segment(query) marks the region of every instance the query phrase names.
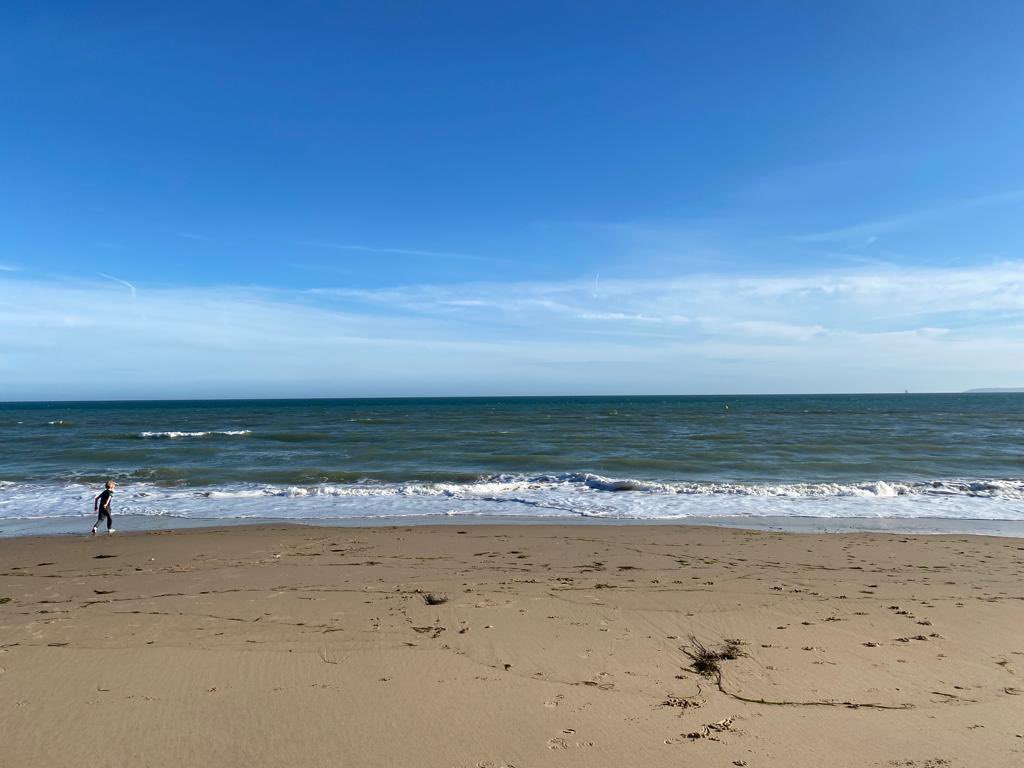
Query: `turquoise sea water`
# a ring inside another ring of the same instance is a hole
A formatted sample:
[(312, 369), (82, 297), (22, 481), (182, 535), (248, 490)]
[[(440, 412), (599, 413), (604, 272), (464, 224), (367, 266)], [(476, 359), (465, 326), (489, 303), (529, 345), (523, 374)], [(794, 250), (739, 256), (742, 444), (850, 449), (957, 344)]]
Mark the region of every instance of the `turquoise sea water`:
[(114, 514), (194, 519), (379, 519), (475, 516), (673, 520), (719, 517), (918, 518), (1024, 521), (1024, 394), (670, 397), (464, 398), (442, 399), (222, 401), (0, 404), (0, 522), (69, 519), (91, 515), (91, 498), (107, 477), (119, 482)]

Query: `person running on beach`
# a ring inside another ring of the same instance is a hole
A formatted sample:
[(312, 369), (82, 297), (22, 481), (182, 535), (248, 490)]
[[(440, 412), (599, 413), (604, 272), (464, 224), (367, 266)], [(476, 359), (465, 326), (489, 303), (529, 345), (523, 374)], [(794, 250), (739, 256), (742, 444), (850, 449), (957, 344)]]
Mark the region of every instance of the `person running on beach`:
[(114, 491), (116, 485), (114, 481), (108, 480), (105, 485), (105, 489), (98, 495), (94, 499), (94, 511), (98, 513), (96, 524), (92, 527), (91, 534), (96, 535), (99, 524), (105, 519), (108, 535), (116, 532), (112, 526), (111, 507), (111, 502)]

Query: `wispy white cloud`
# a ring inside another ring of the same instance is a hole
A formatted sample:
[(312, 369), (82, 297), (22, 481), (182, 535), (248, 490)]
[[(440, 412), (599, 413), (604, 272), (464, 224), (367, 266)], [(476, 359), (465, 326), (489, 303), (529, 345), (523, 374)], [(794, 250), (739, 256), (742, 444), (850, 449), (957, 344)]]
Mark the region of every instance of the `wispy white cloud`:
[(997, 193), (970, 197), (915, 211), (823, 231), (799, 235), (793, 239), (805, 243), (835, 243), (854, 244), (865, 246), (873, 244), (884, 234), (921, 225), (944, 215), (955, 212), (999, 205), (1016, 204), (1024, 202), (1024, 189), (1014, 189)]
[(746, 321), (786, 323), (825, 329), (835, 327), (853, 329), (867, 325), (913, 323), (916, 318), (938, 314), (961, 316), (973, 313), (1024, 312), (1024, 262), (1007, 262), (980, 267), (960, 268), (916, 268), (876, 267), (768, 277), (710, 275), (658, 280), (604, 278), (596, 295), (589, 280), (542, 283), (490, 283), (447, 285), (426, 285), (370, 290), (324, 290), (317, 293), (388, 310), (399, 310), (425, 314), (461, 311), (466, 318), (500, 314), (512, 321), (548, 324), (557, 316), (561, 321), (590, 320), (654, 321), (679, 324), (700, 318), (721, 317), (734, 324)]
[(925, 210), (876, 220), (797, 236), (793, 239), (803, 243), (839, 243), (863, 246), (874, 244), (881, 235), (926, 222), (937, 214), (938, 210)]
[(133, 300), (137, 295), (136, 286), (130, 282), (114, 276), (103, 273), (98, 273), (99, 276), (111, 281), (122, 285), (126, 287), (130, 290)]
[(688, 318), (685, 318), (677, 316), (673, 318), (657, 317), (645, 315), (622, 312), (589, 312), (585, 311), (575, 315), (578, 319), (590, 321), (616, 322), (654, 323), (656, 324), (668, 322), (689, 322)]
[(782, 322), (767, 320), (748, 320), (733, 323), (725, 327), (741, 335), (786, 341), (799, 342), (805, 342), (829, 332), (824, 326), (815, 324), (811, 325)]
[(1024, 380), (1024, 262), (1006, 262), (982, 267), (931, 269), (870, 268), (776, 277), (695, 276), (657, 281), (603, 277), (597, 295), (589, 277), (573, 281), (410, 286), (376, 290), (289, 291), (233, 288), (139, 288), (134, 300), (118, 301), (106, 283), (47, 282), (0, 276), (0, 398), (75, 396), (223, 396), (622, 392), (931, 390), (1020, 385)]
[(420, 257), (493, 262), (505, 262), (508, 260), (502, 258), (471, 254), (408, 248), (369, 246), (369, 245), (315, 241), (300, 241), (300, 245), (317, 248), (340, 251), (361, 252), (385, 255)]

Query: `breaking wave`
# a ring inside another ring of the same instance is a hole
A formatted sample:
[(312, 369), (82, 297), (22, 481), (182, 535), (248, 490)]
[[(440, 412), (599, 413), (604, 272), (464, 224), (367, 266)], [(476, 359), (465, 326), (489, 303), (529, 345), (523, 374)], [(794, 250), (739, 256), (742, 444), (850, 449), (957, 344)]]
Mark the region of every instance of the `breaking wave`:
[(240, 490), (202, 491), (197, 492), (213, 498), (225, 498), (232, 495), (305, 497), (310, 496), (442, 496), (454, 498), (475, 498), (492, 495), (504, 495), (521, 491), (569, 490), (616, 493), (627, 492), (655, 495), (739, 496), (746, 497), (803, 499), (848, 498), (889, 498), (919, 496), (956, 496), (1024, 500), (1024, 480), (940, 480), (921, 482), (876, 481), (860, 483), (739, 484), (719, 482), (696, 482), (674, 483), (628, 479), (615, 479), (588, 473), (530, 476), (501, 475), (485, 478), (469, 483), (380, 483), (322, 484), (307, 486), (265, 486)]
[[(352, 482), (305, 484), (244, 483), (191, 487), (128, 482), (115, 495), (115, 514), (212, 519), (315, 519), (423, 517), (460, 515), (661, 520), (710, 517), (937, 518), (972, 520), (1024, 520), (1024, 479), (941, 479), (926, 481), (875, 480), (856, 483), (786, 483), (670, 482), (608, 477), (587, 472), (531, 476), (504, 474), (479, 478), (470, 482), (384, 482), (365, 480)], [(91, 515), (95, 487), (78, 482), (60, 485), (52, 483), (4, 482), (0, 505), (0, 519), (27, 519)]]

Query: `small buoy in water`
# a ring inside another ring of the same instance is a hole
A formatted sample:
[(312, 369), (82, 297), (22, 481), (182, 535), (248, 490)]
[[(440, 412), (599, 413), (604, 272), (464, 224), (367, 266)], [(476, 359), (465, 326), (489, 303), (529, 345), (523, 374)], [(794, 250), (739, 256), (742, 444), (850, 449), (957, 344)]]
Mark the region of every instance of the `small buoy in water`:
[(724, 407), (726, 409), (724, 410), (729, 410), (729, 407), (727, 403)]

